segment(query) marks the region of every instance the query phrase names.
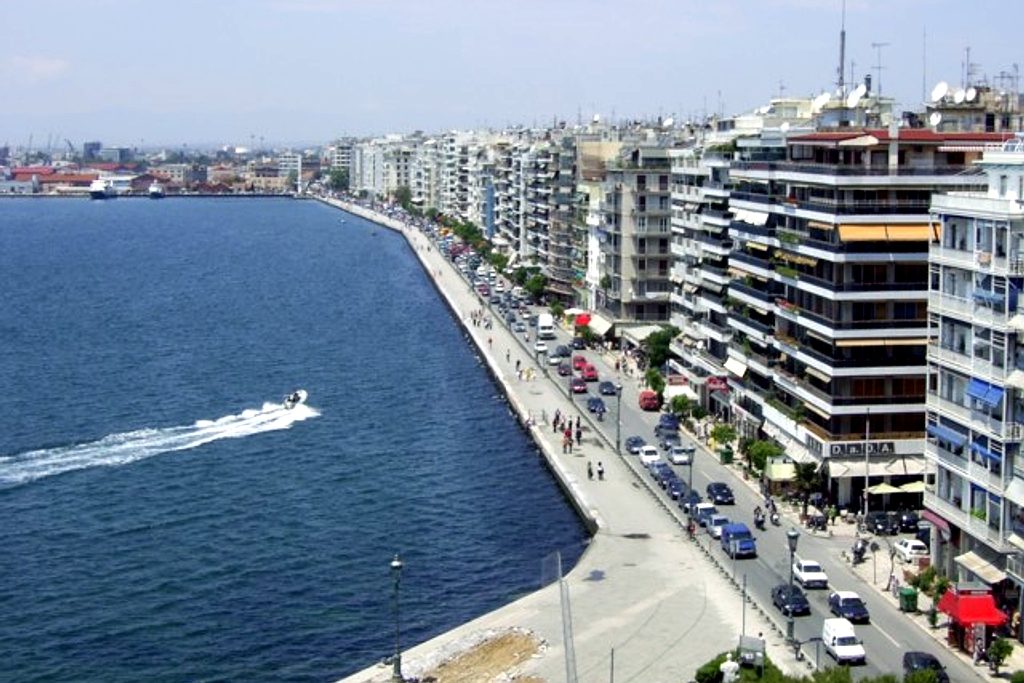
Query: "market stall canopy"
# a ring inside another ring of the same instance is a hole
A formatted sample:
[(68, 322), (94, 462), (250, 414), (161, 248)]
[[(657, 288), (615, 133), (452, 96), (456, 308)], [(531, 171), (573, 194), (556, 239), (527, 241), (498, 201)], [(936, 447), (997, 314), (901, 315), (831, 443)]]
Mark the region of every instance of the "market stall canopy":
[(575, 316), (587, 313), (585, 310), (573, 307), (575, 308), (570, 308), (564, 311), (565, 315)]
[(923, 493), (925, 490), (925, 483), (922, 481), (914, 481), (902, 485), (898, 487), (901, 492), (910, 493)]
[(872, 486), (867, 489), (870, 494), (879, 495), (891, 494), (904, 492), (903, 490), (887, 483), (881, 483), (876, 485)]
[(575, 319), (575, 326), (585, 326), (591, 324), (591, 315), (584, 313), (578, 315)]
[(973, 594), (961, 595), (951, 589), (942, 596), (937, 607), (938, 611), (945, 613), (954, 621), (962, 625), (983, 624), (993, 626), (999, 626), (1007, 622), (1007, 615), (996, 607), (992, 594)]

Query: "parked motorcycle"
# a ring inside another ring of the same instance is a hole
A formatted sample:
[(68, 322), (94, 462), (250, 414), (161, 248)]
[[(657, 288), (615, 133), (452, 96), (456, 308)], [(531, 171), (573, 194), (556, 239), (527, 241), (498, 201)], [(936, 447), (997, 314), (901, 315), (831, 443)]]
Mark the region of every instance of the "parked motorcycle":
[(864, 561), (865, 554), (868, 547), (867, 541), (863, 539), (857, 539), (852, 548), (853, 563), (858, 564)]

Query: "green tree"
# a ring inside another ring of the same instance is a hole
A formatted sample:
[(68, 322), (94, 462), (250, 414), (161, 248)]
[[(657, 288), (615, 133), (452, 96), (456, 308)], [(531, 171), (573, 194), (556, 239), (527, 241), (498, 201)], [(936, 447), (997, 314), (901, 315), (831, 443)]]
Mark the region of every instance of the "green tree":
[(719, 424), (711, 429), (711, 438), (720, 446), (724, 446), (733, 442), (736, 438), (737, 433), (734, 427), (728, 424)]
[(538, 301), (542, 298), (547, 286), (547, 278), (541, 274), (536, 274), (529, 277), (523, 286), (525, 290), (529, 293), (534, 300)]
[(334, 169), (330, 172), (327, 184), (332, 190), (341, 192), (349, 190), (349, 175), (347, 169)]
[(1009, 657), (1013, 650), (1013, 643), (1007, 638), (998, 638), (989, 645), (987, 653), (993, 673), (998, 676), (999, 669)]
[(781, 456), (784, 452), (782, 447), (773, 441), (767, 440), (756, 440), (751, 443), (747, 450), (747, 458), (749, 463), (757, 470), (764, 471), (767, 465), (769, 459)]
[(676, 395), (670, 401), (670, 408), (671, 412), (683, 418), (689, 415), (693, 407), (692, 401), (689, 397), (682, 395)]
[(393, 196), (396, 203), (403, 207), (406, 211), (410, 211), (412, 208), (412, 190), (407, 186), (398, 186), (394, 192)]
[(679, 333), (678, 328), (671, 326), (667, 326), (658, 331), (653, 333), (646, 338), (643, 343), (643, 347), (646, 351), (649, 362), (649, 367), (654, 368), (661, 368), (667, 361), (671, 355), (670, 346), (671, 342)]
[(802, 504), (802, 514), (806, 517), (809, 504), (809, 494), (814, 491), (820, 488), (820, 477), (817, 463), (809, 462), (811, 463), (796, 463), (795, 468), (794, 483), (800, 497)]
[(657, 370), (653, 368), (648, 368), (645, 374), (645, 382), (649, 388), (657, 393), (659, 401), (663, 401), (663, 394), (666, 384), (666, 380)]
[(551, 304), (550, 309), (552, 315), (557, 318), (561, 318), (564, 314), (565, 309), (564, 305), (561, 301), (557, 300)]

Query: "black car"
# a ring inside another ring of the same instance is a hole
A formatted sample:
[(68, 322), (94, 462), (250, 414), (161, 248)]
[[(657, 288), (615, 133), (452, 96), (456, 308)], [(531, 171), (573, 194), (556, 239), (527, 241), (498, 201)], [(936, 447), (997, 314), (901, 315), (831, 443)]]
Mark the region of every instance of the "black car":
[(565, 345), (558, 345), (552, 355), (561, 358), (571, 358), (572, 352), (569, 346)]
[(616, 396), (618, 392), (615, 383), (610, 381), (602, 381), (599, 385), (599, 392), (601, 395)]
[(670, 432), (662, 435), (659, 440), (659, 445), (662, 450), (669, 451), (675, 446), (682, 446), (682, 438), (678, 432)]
[(686, 486), (678, 476), (676, 476), (668, 479), (665, 489), (673, 500), (677, 500), (686, 492)]
[(685, 512), (689, 512), (693, 507), (702, 502), (702, 496), (696, 491), (691, 489), (680, 496), (678, 500), (679, 507)]
[(870, 615), (866, 606), (858, 595), (851, 591), (836, 591), (830, 594), (828, 600), (830, 611), (835, 615), (846, 619), (853, 623), (866, 623), (870, 622)]
[(597, 414), (606, 412), (606, 407), (604, 401), (599, 397), (592, 397), (587, 400), (587, 407), (589, 412)]
[(678, 434), (679, 430), (678, 424), (659, 424), (655, 426), (654, 431), (655, 436), (659, 438), (669, 434)]
[(660, 415), (658, 426), (661, 427), (666, 427), (673, 430), (678, 430), (680, 425), (680, 420), (678, 416), (670, 413), (664, 413)]
[(717, 505), (735, 505), (735, 500), (734, 494), (729, 485), (723, 482), (712, 482), (707, 485), (706, 491), (709, 500)]
[(779, 584), (772, 589), (771, 594), (772, 604), (786, 616), (793, 615), (809, 615), (811, 612), (810, 604), (802, 590), (799, 586), (786, 584)]
[(909, 651), (904, 653), (903, 658), (903, 672), (905, 678), (914, 672), (929, 670), (934, 672), (937, 683), (949, 683), (949, 675), (938, 659), (931, 653), (920, 651)]
[(876, 535), (895, 535), (899, 533), (899, 526), (895, 517), (889, 513), (882, 511), (877, 511), (873, 512), (869, 512), (865, 520), (865, 527), (867, 531)]
[(628, 452), (633, 454), (637, 454), (642, 446), (646, 444), (645, 440), (641, 437), (637, 435), (626, 437), (625, 443), (625, 447)]
[(571, 376), (573, 372), (571, 364), (564, 362), (559, 364), (557, 371), (559, 376)]
[(580, 337), (574, 337), (571, 343), (573, 349), (578, 350), (582, 350), (586, 348), (586, 343), (584, 338)]
[(919, 523), (919, 518), (917, 513), (913, 511), (903, 511), (898, 514), (898, 522), (900, 531), (903, 532), (915, 533), (918, 531)]

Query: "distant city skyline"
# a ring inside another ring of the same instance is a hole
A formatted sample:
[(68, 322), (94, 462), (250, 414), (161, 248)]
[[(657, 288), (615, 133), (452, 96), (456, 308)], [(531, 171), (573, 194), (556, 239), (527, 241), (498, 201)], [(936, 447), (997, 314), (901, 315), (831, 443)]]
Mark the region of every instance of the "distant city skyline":
[[(777, 96), (811, 96), (836, 89), (844, 0), (641, 0), (629, 3), (609, 0), (514, 0), (499, 2), (452, 0), (221, 0), (211, 3), (187, 0), (158, 4), (137, 0), (0, 0), (0, 24), (7, 28), (0, 70), (0, 145), (63, 148), (93, 140), (120, 147), (180, 147), (190, 145), (274, 146), (325, 142), (338, 137), (515, 126), (546, 126), (557, 122), (673, 117), (678, 121), (748, 112)], [(845, 0), (846, 82), (856, 84), (870, 73), (875, 91), (896, 99), (899, 110), (919, 110), (936, 82), (983, 84), (1006, 90), (1021, 89), (1017, 68), (1024, 3), (983, 0), (969, 5), (951, 0)]]

